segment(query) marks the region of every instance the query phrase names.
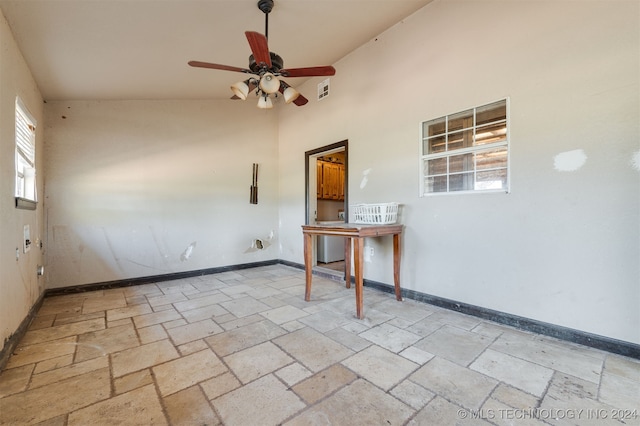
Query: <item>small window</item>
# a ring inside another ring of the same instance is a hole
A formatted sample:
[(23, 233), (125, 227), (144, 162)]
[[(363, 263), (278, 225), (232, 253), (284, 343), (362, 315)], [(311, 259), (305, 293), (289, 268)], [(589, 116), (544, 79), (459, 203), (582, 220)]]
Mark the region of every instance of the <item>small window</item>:
[(36, 180), (35, 157), (35, 141), (36, 121), (32, 116), (19, 98), (16, 98), (15, 107), (15, 114), (16, 164), (16, 183), (15, 188), (16, 206), (23, 208), (35, 208), (35, 202), (37, 201)]
[(509, 192), (508, 159), (509, 136), (508, 127), (508, 103), (507, 99), (431, 120), (422, 123), (421, 169), (421, 196), (438, 193), (494, 191)]

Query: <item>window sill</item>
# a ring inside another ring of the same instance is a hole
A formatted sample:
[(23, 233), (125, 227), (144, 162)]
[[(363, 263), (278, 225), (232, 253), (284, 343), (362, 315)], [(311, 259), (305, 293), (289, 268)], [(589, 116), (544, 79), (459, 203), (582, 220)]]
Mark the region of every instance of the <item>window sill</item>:
[(36, 210), (37, 205), (37, 201), (32, 200), (19, 197), (15, 197), (15, 204), (16, 208), (20, 209), (29, 210)]

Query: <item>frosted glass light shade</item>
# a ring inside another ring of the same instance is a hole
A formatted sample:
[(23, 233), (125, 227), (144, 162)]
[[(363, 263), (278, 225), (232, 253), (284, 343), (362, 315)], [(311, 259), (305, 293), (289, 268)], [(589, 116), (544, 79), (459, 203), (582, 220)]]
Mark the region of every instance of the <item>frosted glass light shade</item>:
[(245, 101), (249, 92), (249, 88), (247, 84), (243, 81), (242, 82), (238, 82), (232, 85), (231, 89), (235, 95), (239, 98)]
[(262, 77), (259, 84), (261, 90), (266, 93), (270, 94), (274, 93), (278, 91), (280, 87), (280, 82), (278, 78), (271, 73), (265, 73)]
[(283, 95), (285, 102), (288, 104), (296, 100), (300, 95), (300, 94), (297, 90), (292, 87), (289, 86), (284, 90)]
[(257, 104), (258, 108), (265, 109), (271, 109), (273, 106), (272, 99), (267, 96), (260, 96)]

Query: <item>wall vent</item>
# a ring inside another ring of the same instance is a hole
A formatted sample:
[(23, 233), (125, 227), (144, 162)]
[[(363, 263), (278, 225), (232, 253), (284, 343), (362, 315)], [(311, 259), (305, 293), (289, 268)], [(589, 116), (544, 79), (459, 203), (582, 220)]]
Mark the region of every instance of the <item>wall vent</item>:
[(318, 100), (321, 100), (327, 97), (329, 94), (330, 79), (328, 77), (327, 79), (318, 84)]

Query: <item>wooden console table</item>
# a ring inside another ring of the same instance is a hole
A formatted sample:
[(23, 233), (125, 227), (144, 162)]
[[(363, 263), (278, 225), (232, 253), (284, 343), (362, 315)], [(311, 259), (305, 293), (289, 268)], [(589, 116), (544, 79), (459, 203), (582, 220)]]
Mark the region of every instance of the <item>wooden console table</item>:
[(345, 275), (346, 287), (350, 289), (351, 277), (351, 241), (354, 240), (354, 258), (356, 305), (356, 314), (358, 319), (363, 319), (363, 261), (364, 237), (376, 237), (388, 235), (393, 235), (393, 260), (395, 295), (398, 301), (402, 301), (400, 285), (400, 236), (402, 232), (403, 226), (398, 224), (378, 225), (341, 223), (326, 225), (303, 225), (305, 271), (306, 277), (305, 302), (310, 300), (312, 276), (312, 257), (313, 249), (312, 244), (314, 235), (337, 236), (345, 238)]

